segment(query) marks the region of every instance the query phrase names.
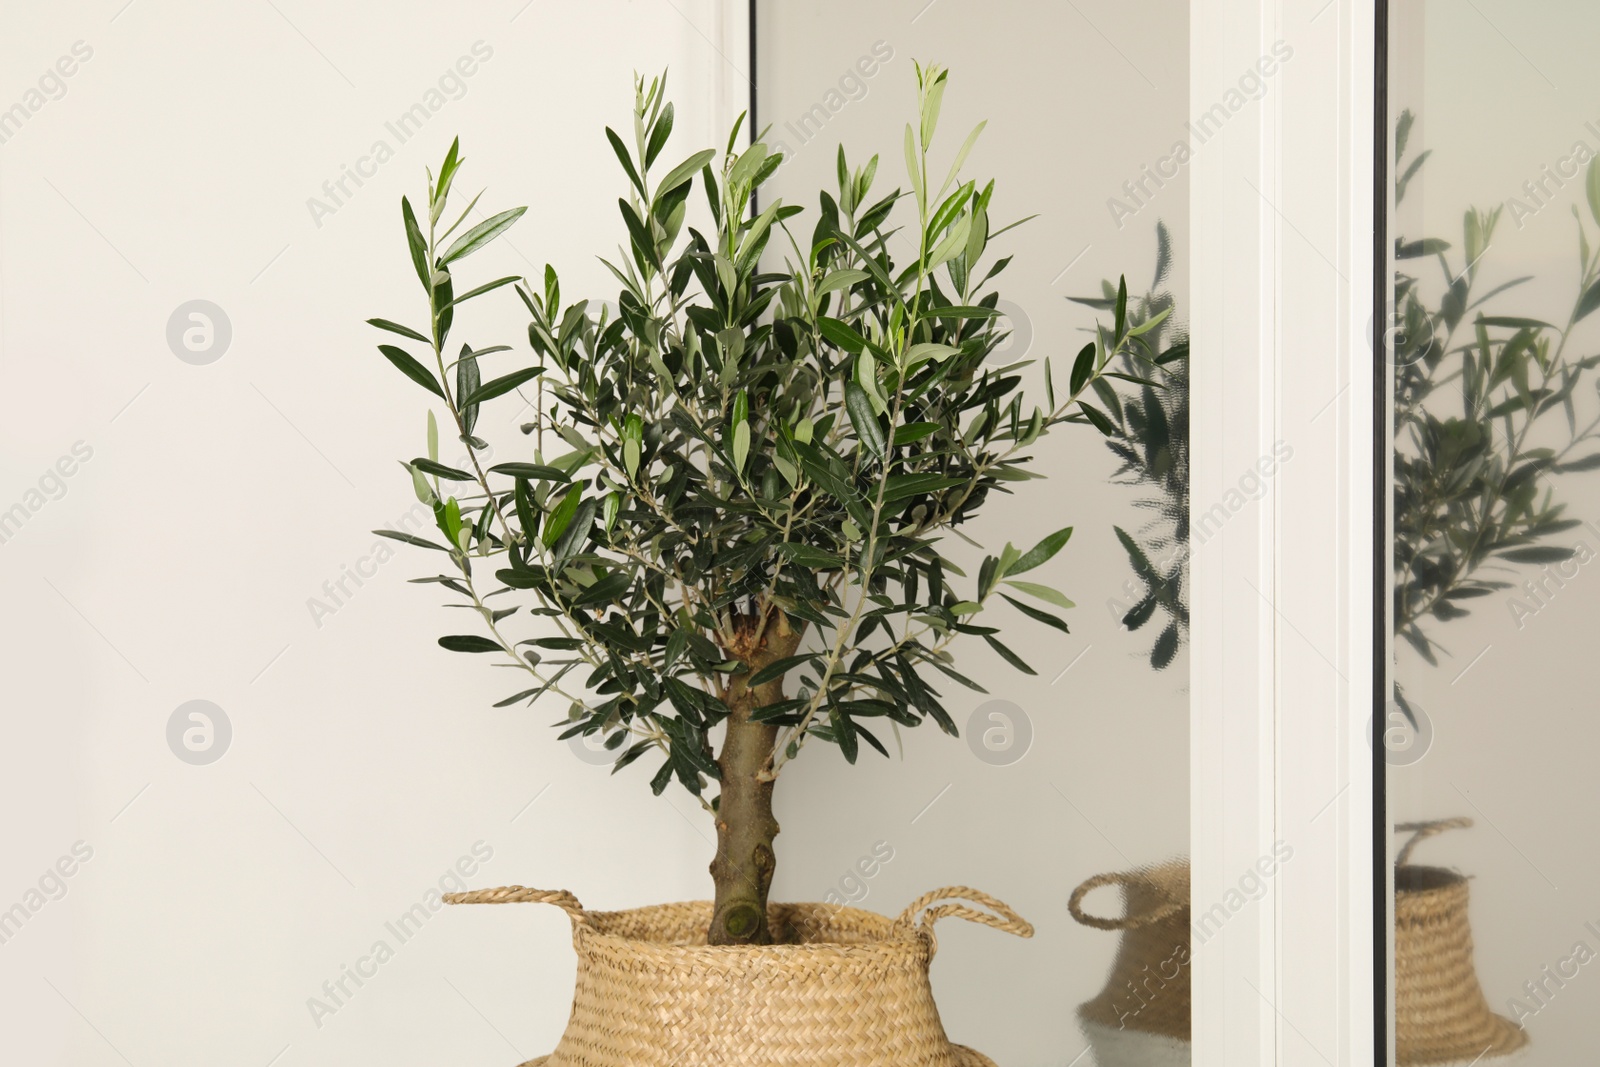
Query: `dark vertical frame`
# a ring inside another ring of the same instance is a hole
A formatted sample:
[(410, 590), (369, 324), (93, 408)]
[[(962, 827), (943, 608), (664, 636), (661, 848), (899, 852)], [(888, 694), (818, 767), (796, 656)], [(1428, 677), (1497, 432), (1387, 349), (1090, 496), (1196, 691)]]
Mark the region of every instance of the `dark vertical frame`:
[[(748, 0), (747, 16), (748, 28), (747, 59), (749, 78), (747, 129), (747, 143), (754, 145), (760, 134), (757, 104), (759, 95), (758, 78), (758, 0)], [(759, 215), (758, 190), (752, 190), (750, 198), (750, 216), (753, 220)]]
[(759, 78), (758, 71), (758, 34), (757, 30), (758, 8), (757, 0), (748, 0), (748, 57), (750, 89), (749, 94), (749, 118), (750, 134), (752, 143), (760, 130), (757, 111)]
[(1387, 356), (1390, 288), (1388, 220), (1389, 175), (1388, 128), (1389, 0), (1375, 0), (1375, 41), (1373, 137), (1373, 273), (1372, 283), (1373, 421), (1373, 673), (1371, 746), (1373, 791), (1373, 918), (1374, 1062), (1377, 1067), (1388, 1067), (1389, 1028), (1393, 996), (1388, 983), (1388, 956), (1392, 926), (1388, 871), (1388, 818), (1386, 800), (1386, 748), (1384, 742), (1389, 686), (1389, 553), (1388, 516), (1390, 507), (1389, 460), (1389, 366)]

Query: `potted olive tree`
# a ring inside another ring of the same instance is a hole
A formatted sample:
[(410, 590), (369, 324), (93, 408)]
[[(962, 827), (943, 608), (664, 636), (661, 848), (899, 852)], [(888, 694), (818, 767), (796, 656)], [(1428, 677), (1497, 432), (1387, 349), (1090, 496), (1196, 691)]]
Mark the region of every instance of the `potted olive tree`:
[[(614, 312), (565, 296), (553, 267), (538, 278), (458, 279), (466, 259), (518, 221), (521, 207), (466, 226), (476, 204), (452, 208), (461, 159), (453, 145), (418, 208), (402, 202), (406, 240), (427, 313), (419, 326), (370, 319), (403, 343), (379, 345), (384, 357), (428, 392), (467, 457), (458, 467), (442, 464), (432, 415), (427, 453), (406, 463), (417, 496), (434, 510), (438, 534), (388, 530), (385, 535), (441, 553), (446, 572), (427, 577), (471, 610), (472, 630), (439, 638), (446, 649), (495, 657), (526, 679), (502, 704), (559, 699), (561, 737), (601, 735), (620, 769), (650, 757), (656, 794), (675, 784), (696, 796), (715, 822), (714, 901), (605, 915), (585, 912), (569, 894), (510, 888), (458, 896), (453, 902), (545, 901), (571, 912), (581, 964), (572, 1022), (551, 1063), (734, 1064), (748, 1050), (793, 1044), (796, 1063), (846, 1046), (877, 1063), (987, 1063), (946, 1041), (925, 986), (931, 921), (951, 913), (1026, 935), (1031, 928), (1002, 905), (968, 889), (931, 893), (894, 922), (862, 911), (768, 903), (776, 862), (774, 784), (809, 744), (834, 744), (851, 764), (868, 748), (886, 756), (888, 732), (930, 721), (955, 735), (944, 686), (980, 687), (956, 669), (952, 648), (963, 638), (980, 639), (1018, 670), (1033, 671), (999, 636), (1011, 612), (1064, 632), (1064, 595), (1031, 579), (1069, 540), (1068, 527), (1023, 550), (1007, 544), (968, 575), (948, 558), (943, 541), (988, 501), (1037, 477), (1028, 451), (1062, 423), (1110, 424), (1085, 396), (1137, 338), (1118, 306), (1115, 329), (1074, 356), (1058, 384), (1047, 361), (1035, 373), (1043, 398), (1023, 399), (1021, 365), (997, 370), (984, 361), (1003, 336), (990, 283), (1009, 263), (990, 256), (992, 186), (962, 177), (981, 126), (948, 158), (931, 158), (947, 72), (919, 67), (920, 112), (903, 137), (908, 189), (873, 197), (879, 157), (853, 170), (840, 149), (837, 193), (824, 192), (808, 234), (791, 229), (800, 205), (751, 205), (781, 160), (760, 141), (736, 152), (737, 124), (721, 157), (708, 149), (661, 169), (675, 118), (661, 80), (638, 83), (630, 138), (606, 129), (626, 190), (618, 203), (624, 246), (606, 263), (620, 286)], [(505, 287), (526, 307), (531, 358), (461, 336), (470, 303)], [(533, 407), (526, 458), (486, 465), (477, 426), (483, 406), (516, 392)], [(839, 1012), (849, 995), (873, 998), (875, 1013)], [(704, 230), (687, 224), (693, 194), (709, 208)], [(933, 901), (959, 895), (990, 911)]]

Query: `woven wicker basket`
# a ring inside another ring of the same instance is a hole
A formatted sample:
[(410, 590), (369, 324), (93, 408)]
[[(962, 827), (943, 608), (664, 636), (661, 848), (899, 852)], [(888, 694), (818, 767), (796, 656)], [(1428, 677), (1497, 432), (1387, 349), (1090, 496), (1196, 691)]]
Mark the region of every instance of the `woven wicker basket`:
[[(862, 910), (821, 904), (773, 904), (768, 915), (778, 944), (767, 946), (710, 946), (705, 942), (712, 911), (709, 902), (671, 904), (617, 912), (587, 912), (570, 893), (511, 887), (447, 895), (451, 904), (535, 902), (560, 906), (570, 916), (579, 967), (570, 1021), (555, 1052), (523, 1067), (994, 1067), (992, 1060), (947, 1040), (934, 1002), (928, 972), (937, 944), (932, 927), (938, 919), (953, 915), (1027, 938), (1034, 929), (1006, 905), (973, 889), (958, 886), (925, 894), (894, 920)], [(956, 901), (979, 903), (987, 912)]]
[[(1069, 901), (1069, 910), (1077, 921), (1092, 928), (1122, 932), (1115, 960), (1103, 991), (1079, 1008), (1079, 1021), (1101, 1067), (1163, 1067), (1190, 1062), (1190, 885), (1188, 861), (1178, 859), (1156, 867), (1094, 876), (1076, 888)], [(1119, 886), (1124, 904), (1122, 916), (1108, 919), (1087, 913), (1083, 906), (1086, 895), (1103, 886)]]
[(1395, 1029), (1397, 1062), (1405, 1067), (1472, 1062), (1511, 1054), (1529, 1043), (1527, 1033), (1507, 1019), (1492, 1012), (1481, 989), (1473, 960), (1473, 941), (1468, 918), (1468, 887), (1466, 877), (1453, 870), (1410, 864), (1411, 852), (1420, 841), (1449, 829), (1471, 827), (1471, 819), (1456, 819), (1400, 824), (1394, 829), (1414, 834), (1397, 855), (1395, 871)]

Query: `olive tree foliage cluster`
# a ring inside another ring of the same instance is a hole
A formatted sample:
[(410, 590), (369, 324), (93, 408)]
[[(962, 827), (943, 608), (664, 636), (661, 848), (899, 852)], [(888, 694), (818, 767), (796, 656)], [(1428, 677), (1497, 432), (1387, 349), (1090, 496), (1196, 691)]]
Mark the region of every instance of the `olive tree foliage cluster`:
[[(1104, 443), (1120, 463), (1112, 480), (1154, 492), (1136, 501), (1138, 508), (1154, 513), (1140, 529), (1131, 532), (1119, 526), (1114, 528), (1134, 573), (1131, 602), (1120, 621), (1130, 632), (1149, 626), (1157, 635), (1148, 654), (1151, 667), (1159, 671), (1171, 666), (1190, 629), (1188, 574), (1190, 554), (1189, 341), (1186, 330), (1173, 316), (1177, 302), (1168, 282), (1174, 256), (1171, 235), (1164, 223), (1156, 223), (1157, 254), (1153, 280), (1147, 294), (1124, 302), (1127, 320), (1135, 330), (1157, 316), (1163, 320), (1142, 334), (1143, 347), (1123, 354), (1124, 370), (1158, 380), (1114, 386), (1103, 379), (1096, 387), (1116, 429)], [(1069, 298), (1104, 312), (1113, 312), (1122, 298), (1118, 286), (1102, 279), (1100, 296)], [(1151, 362), (1161, 373), (1149, 373)]]
[[(1518, 568), (1564, 563), (1576, 550), (1556, 539), (1581, 524), (1560, 497), (1562, 478), (1600, 469), (1600, 416), (1591, 417), (1600, 358), (1577, 339), (1579, 325), (1600, 309), (1600, 250), (1591, 244), (1583, 216), (1575, 208), (1576, 266), (1571, 305), (1563, 323), (1506, 312), (1507, 295), (1534, 279), (1523, 275), (1486, 288), (1481, 280), (1494, 265), (1490, 252), (1502, 208), (1465, 211), (1459, 249), (1441, 237), (1396, 238), (1395, 319), (1390, 357), (1395, 366), (1393, 611), (1395, 632), (1431, 664), (1441, 649), (1432, 625), (1466, 616), (1475, 600), (1515, 587), (1510, 579)], [(1430, 154), (1405, 155), (1415, 116), (1406, 111), (1397, 125), (1398, 204)], [(1591, 162), (1585, 182), (1589, 220), (1600, 225), (1600, 165)], [(1419, 267), (1433, 259), (1439, 280), (1425, 290)]]
[[(434, 398), (426, 453), (405, 464), (416, 494), (435, 514), (438, 534), (380, 533), (440, 553), (443, 573), (417, 579), (448, 592), (471, 624), (439, 640), (450, 651), (486, 654), (524, 680), (502, 706), (557, 694), (567, 706), (561, 736), (602, 735), (618, 770), (650, 754), (660, 761), (650, 782), (657, 794), (675, 781), (714, 809), (707, 786), (723, 777), (712, 735), (741, 693), (761, 692), (748, 718), (777, 732), (755, 775), (768, 783), (812, 740), (836, 745), (853, 764), (864, 746), (887, 756), (889, 732), (930, 720), (955, 735), (943, 690), (951, 683), (983, 691), (954, 666), (958, 638), (980, 639), (1019, 671), (1034, 672), (1000, 637), (1006, 611), (1064, 632), (1062, 593), (1031, 578), (1070, 538), (1068, 527), (1023, 550), (1007, 544), (968, 574), (948, 558), (945, 540), (992, 498), (1038, 477), (1030, 452), (1049, 430), (1079, 422), (1113, 436), (1116, 422), (1090, 403), (1106, 376), (1143, 380), (1125, 360), (1164, 316), (1129, 323), (1125, 287), (1114, 296), (1114, 324), (1055, 371), (1047, 359), (1034, 373), (1041, 396), (1023, 396), (1024, 363), (997, 369), (984, 361), (1004, 337), (991, 284), (1010, 260), (991, 256), (993, 186), (963, 177), (982, 124), (949, 156), (932, 155), (947, 72), (919, 67), (920, 110), (903, 135), (904, 186), (881, 192), (879, 157), (853, 168), (840, 148), (836, 189), (822, 192), (811, 224), (799, 227), (802, 207), (773, 199), (756, 212), (751, 205), (782, 159), (759, 140), (739, 152), (737, 124), (722, 155), (709, 148), (662, 168), (675, 117), (662, 80), (638, 81), (631, 131), (605, 130), (627, 190), (617, 203), (625, 244), (605, 262), (619, 286), (614, 311), (564, 293), (556, 271), (470, 283), (461, 277), (467, 258), (511, 227), (526, 209), (505, 210), (469, 227), (477, 201), (453, 208), (461, 160), (453, 144), (418, 207), (402, 202), (405, 233), (426, 316), (417, 327), (381, 317), (370, 322), (394, 337), (381, 354)], [(511, 393), (536, 406), (523, 459), (485, 466), (477, 428), (482, 407)], [(527, 349), (464, 339), (465, 305), (505, 288), (515, 293), (528, 313)], [(463, 467), (440, 463), (438, 422), (466, 447)], [(696, 192), (710, 210), (704, 230), (686, 223)]]

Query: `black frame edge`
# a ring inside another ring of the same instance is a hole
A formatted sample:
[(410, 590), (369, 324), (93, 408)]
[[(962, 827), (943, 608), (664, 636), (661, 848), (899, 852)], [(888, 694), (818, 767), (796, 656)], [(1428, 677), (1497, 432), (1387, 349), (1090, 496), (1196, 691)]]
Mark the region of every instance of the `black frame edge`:
[(1387, 965), (1391, 925), (1387, 867), (1388, 860), (1387, 765), (1383, 734), (1388, 696), (1388, 566), (1387, 519), (1389, 506), (1388, 455), (1391, 444), (1385, 431), (1389, 414), (1387, 343), (1388, 302), (1391, 283), (1388, 267), (1388, 126), (1389, 0), (1375, 0), (1375, 49), (1373, 139), (1373, 313), (1372, 317), (1373, 385), (1373, 676), (1371, 740), (1373, 787), (1373, 975), (1374, 1065), (1388, 1067), (1389, 1027), (1391, 1004)]

